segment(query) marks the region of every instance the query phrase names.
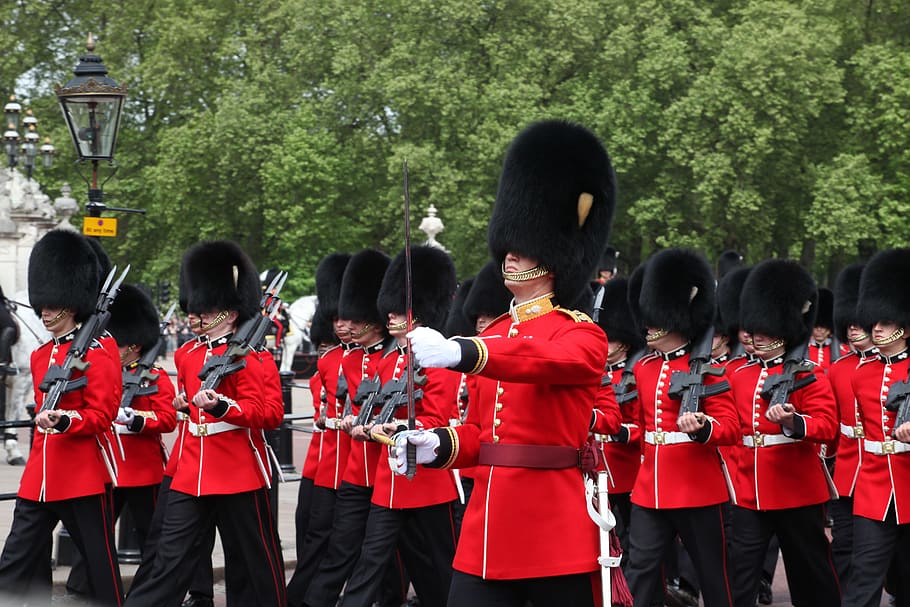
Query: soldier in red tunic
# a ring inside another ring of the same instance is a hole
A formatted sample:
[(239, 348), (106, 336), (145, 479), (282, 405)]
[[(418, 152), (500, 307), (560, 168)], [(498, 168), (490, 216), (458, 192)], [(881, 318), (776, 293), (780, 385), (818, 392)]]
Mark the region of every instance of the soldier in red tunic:
[(813, 362), (827, 373), (832, 362), (836, 361), (839, 356), (837, 343), (834, 339), (834, 318), (833, 314), (834, 298), (833, 292), (829, 288), (821, 287), (818, 291), (818, 309), (814, 326), (810, 336), (807, 358)]
[(476, 337), (447, 339), (428, 327), (419, 327), (409, 335), (417, 361), (425, 368), (447, 367), (475, 375), (466, 424), (397, 437), (398, 466), (406, 466), (406, 441), (417, 445), (417, 462), (442, 468), (474, 466), (475, 490), (466, 511), (453, 566), (455, 570), (448, 600), (449, 606), (593, 604), (593, 582), (599, 569), (598, 528), (587, 520), (583, 474), (579, 467), (579, 450), (586, 446), (594, 402), (606, 363), (608, 344), (603, 332), (587, 315), (560, 307), (560, 302), (576, 302), (598, 263), (606, 238), (614, 207), (615, 180), (607, 153), (594, 135), (582, 127), (555, 120), (531, 125), (516, 138), (507, 153), (489, 228), (488, 245), (514, 298), (509, 315), (498, 318)]
[(737, 502), (734, 508), (734, 533), (732, 551), (734, 567), (735, 604), (740, 607), (752, 607), (756, 600), (762, 563), (772, 534), (777, 535), (787, 571), (794, 604), (834, 606), (840, 602), (840, 593), (825, 532), (826, 505), (830, 495), (826, 469), (819, 455), (819, 445), (832, 440), (836, 434), (836, 406), (829, 382), (820, 367), (808, 362), (794, 372), (795, 387), (782, 403), (770, 403), (762, 391), (775, 385), (786, 370), (783, 363), (807, 343), (814, 321), (818, 295), (814, 279), (794, 261), (769, 259), (753, 268), (744, 285), (741, 300), (741, 326), (752, 335), (757, 360), (736, 370), (730, 378), (741, 424), (740, 439), (745, 448), (739, 451), (737, 472), (734, 476)]
[[(113, 422), (121, 396), (120, 364), (96, 338), (84, 356), (85, 369), (72, 369), (71, 380), (87, 379), (86, 386), (64, 393), (55, 409), (39, 412), (35, 418), (36, 430), (31, 452), (22, 476), (11, 529), (0, 558), (0, 594), (9, 599), (46, 601), (51, 595), (51, 534), (58, 521), (63, 522), (86, 564), (92, 599), (103, 605), (121, 605), (122, 587), (113, 533), (113, 516), (105, 485), (112, 481), (103, 459), (98, 439)], [(35, 350), (31, 358), (36, 404), (40, 411), (46, 395), (39, 387), (48, 368), (54, 364), (61, 365), (80, 326), (94, 311), (98, 295), (99, 276), (96, 256), (82, 236), (75, 232), (56, 230), (48, 233), (35, 246), (29, 259), (28, 286), (31, 304), (53, 336), (52, 340)]]
[(646, 342), (655, 352), (639, 360), (634, 369), (641, 411), (641, 423), (644, 440), (642, 466), (632, 490), (631, 541), (628, 581), (637, 605), (649, 607), (660, 578), (662, 557), (678, 535), (691, 558), (706, 606), (731, 604), (724, 533), (724, 505), (730, 498), (727, 479), (717, 447), (734, 443), (738, 434), (738, 422), (729, 390), (721, 379), (712, 375), (703, 375), (703, 384), (715, 394), (701, 398), (698, 412), (680, 412), (680, 396), (671, 391), (678, 373), (689, 373), (691, 347), (712, 328), (715, 306), (714, 278), (707, 262), (699, 255), (686, 249), (670, 249), (656, 253), (630, 281), (629, 300), (639, 324), (646, 328)]
[(853, 495), (853, 571), (848, 580), (843, 605), (854, 607), (879, 605), (881, 590), (892, 557), (896, 556), (898, 586), (894, 591), (897, 605), (910, 605), (910, 561), (907, 557), (907, 547), (910, 543), (910, 422), (896, 426), (897, 411), (893, 409), (907, 397), (893, 398), (906, 390), (910, 368), (908, 353), (907, 332), (910, 326), (910, 249), (904, 248), (880, 252), (869, 261), (862, 273), (856, 317), (869, 332), (880, 355), (864, 359), (854, 373), (852, 382), (864, 434), (862, 460)]
[(180, 359), (177, 384), (183, 387), (178, 408), (188, 407), (190, 419), (168, 495), (167, 509), (151, 570), (141, 583), (132, 587), (126, 603), (139, 606), (173, 604), (182, 598), (194, 573), (196, 544), (204, 541), (213, 525), (218, 528), (229, 567), (226, 578), (228, 596), (239, 604), (268, 606), (285, 603), (284, 567), (274, 533), (270, 533), (271, 517), (266, 486), (269, 480), (265, 466), (250, 434), (261, 429), (274, 414), (267, 408), (275, 404), (265, 397), (262, 366), (255, 350), (247, 353), (242, 368), (224, 377), (215, 389), (203, 389), (199, 374), (208, 359), (226, 353), (227, 343), (239, 325), (259, 314), (260, 285), (254, 265), (238, 245), (227, 241), (206, 241), (193, 246), (185, 255), (181, 266), (190, 290), (186, 308), (198, 316), (203, 338)]

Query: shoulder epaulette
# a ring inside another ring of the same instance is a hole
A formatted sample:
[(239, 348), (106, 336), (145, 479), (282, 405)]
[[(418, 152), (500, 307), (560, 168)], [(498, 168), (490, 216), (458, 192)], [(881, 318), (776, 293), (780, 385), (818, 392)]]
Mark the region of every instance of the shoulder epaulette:
[(565, 309), (566, 308), (556, 308), (556, 311), (561, 312), (571, 318), (576, 322), (584, 322), (593, 323), (592, 318), (582, 311)]

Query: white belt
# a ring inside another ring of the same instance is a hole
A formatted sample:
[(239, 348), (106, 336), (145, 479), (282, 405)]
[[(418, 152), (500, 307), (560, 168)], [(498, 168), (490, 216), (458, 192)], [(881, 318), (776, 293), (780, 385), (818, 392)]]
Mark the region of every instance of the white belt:
[(864, 440), (864, 451), (878, 455), (886, 455), (910, 452), (910, 444), (895, 440), (890, 440), (881, 442)]
[(243, 427), (232, 424), (228, 422), (216, 422), (197, 424), (193, 422), (189, 422), (189, 430), (192, 435), (198, 437), (209, 436), (228, 431), (243, 429)]
[(646, 443), (657, 445), (667, 445), (694, 442), (692, 438), (685, 432), (673, 431), (669, 432), (661, 431), (646, 431), (644, 437)]
[(325, 426), (326, 430), (341, 430), (343, 418), (325, 418)]
[(780, 434), (763, 434), (757, 433), (754, 435), (743, 436), (743, 443), (746, 447), (753, 448), (767, 447), (777, 445), (800, 442), (800, 440)]
[(840, 427), (841, 433), (846, 436), (853, 439), (864, 438), (864, 431), (862, 425), (852, 426), (848, 426), (842, 423), (841, 422)]

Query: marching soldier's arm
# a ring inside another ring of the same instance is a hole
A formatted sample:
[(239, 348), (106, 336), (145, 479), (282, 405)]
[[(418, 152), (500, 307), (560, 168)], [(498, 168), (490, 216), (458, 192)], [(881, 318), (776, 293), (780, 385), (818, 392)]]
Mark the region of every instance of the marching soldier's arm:
[(250, 353), (247, 357), (247, 365), (242, 369), (224, 378), (216, 391), (217, 395), (217, 404), (205, 412), (221, 421), (225, 421), (236, 425), (252, 428), (262, 428), (263, 421), (264, 401), (266, 391), (258, 358), (255, 353)]
[[(705, 398), (703, 402), (703, 409), (707, 418), (704, 426), (695, 436), (695, 440), (710, 445), (732, 445), (741, 441), (740, 420), (736, 408), (732, 388), (720, 394)], [(708, 376), (705, 383), (709, 385), (724, 381), (722, 378)]]
[(174, 386), (164, 369), (155, 367), (150, 371), (157, 377), (150, 383), (158, 388), (156, 393), (138, 398), (146, 399), (150, 405), (147, 410), (134, 409), (135, 415), (133, 420), (128, 427), (132, 432), (141, 432), (166, 434), (176, 429), (176, 411), (173, 406), (173, 402), (176, 395)]
[[(615, 397), (615, 392), (612, 385), (608, 383), (605, 385), (601, 386), (597, 393), (595, 400), (590, 431), (600, 434), (611, 435), (615, 435), (623, 430), (621, 411)], [(628, 437), (628, 428), (625, 433)], [(621, 442), (628, 442), (627, 440)]]
[(782, 427), (783, 433), (794, 438), (807, 440), (813, 442), (825, 443), (834, 439), (839, 429), (839, 420), (837, 416), (837, 407), (829, 380), (820, 369), (815, 370), (816, 380), (812, 383), (791, 394), (790, 399), (795, 409), (793, 420), (793, 430)]

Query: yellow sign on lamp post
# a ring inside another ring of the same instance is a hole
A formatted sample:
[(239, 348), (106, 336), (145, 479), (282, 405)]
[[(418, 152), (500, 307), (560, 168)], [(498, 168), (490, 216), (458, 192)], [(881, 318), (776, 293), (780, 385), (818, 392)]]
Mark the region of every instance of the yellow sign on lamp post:
[(117, 234), (117, 219), (109, 217), (102, 218), (100, 217), (84, 217), (83, 222), (83, 234), (88, 236), (115, 237)]

